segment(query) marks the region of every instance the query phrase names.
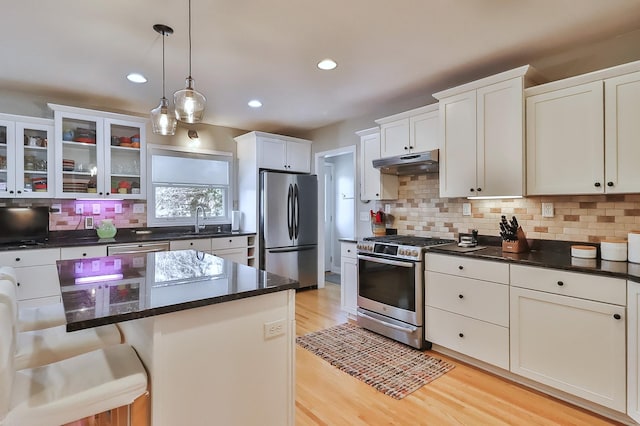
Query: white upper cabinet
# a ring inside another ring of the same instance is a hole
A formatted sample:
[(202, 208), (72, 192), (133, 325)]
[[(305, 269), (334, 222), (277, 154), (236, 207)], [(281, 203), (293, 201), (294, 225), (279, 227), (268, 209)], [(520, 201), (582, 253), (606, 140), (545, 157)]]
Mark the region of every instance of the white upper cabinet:
[(380, 158), (383, 158), (432, 150), (438, 148), (438, 108), (437, 103), (391, 116), (375, 120), (380, 126)]
[(53, 196), (54, 180), (53, 166), (54, 162), (53, 145), (49, 143), (53, 135), (53, 120), (10, 115), (0, 114), (0, 198), (48, 198)]
[(535, 71), (527, 65), (519, 68), (434, 94), (439, 101), (440, 141), (440, 197), (496, 196), (520, 196), (524, 194), (524, 89), (528, 82), (528, 77), (535, 75)]
[(270, 136), (258, 136), (256, 139), (257, 147), (259, 154), (258, 166), (263, 169), (278, 170), (294, 172), (309, 173), (311, 169), (311, 142), (306, 140), (283, 137), (274, 135)]
[(637, 118), (640, 114), (640, 61), (631, 63), (531, 88), (526, 90), (527, 124), (527, 195), (629, 193), (640, 192), (640, 170), (637, 166), (637, 160), (640, 156), (640, 145), (638, 141), (640, 122)]
[(381, 174), (379, 170), (373, 167), (372, 162), (374, 160), (380, 158), (380, 132), (378, 128), (373, 128), (355, 132), (360, 138), (360, 198), (364, 201), (371, 200), (398, 199), (398, 177), (395, 175)]
[(55, 132), (55, 152), (56, 198), (94, 197), (99, 198), (110, 197), (137, 199), (144, 199), (146, 195), (145, 187), (146, 141), (146, 119), (143, 118), (57, 105), (48, 104), (54, 110)]

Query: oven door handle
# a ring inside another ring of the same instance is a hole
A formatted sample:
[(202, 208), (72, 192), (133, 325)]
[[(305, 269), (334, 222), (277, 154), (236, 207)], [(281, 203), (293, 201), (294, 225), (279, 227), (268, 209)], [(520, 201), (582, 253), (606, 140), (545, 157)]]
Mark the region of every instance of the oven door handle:
[(414, 326), (410, 326), (404, 327), (389, 323), (373, 317), (365, 314), (361, 312), (358, 312), (358, 316), (360, 316), (368, 319), (369, 320), (376, 322), (387, 327), (391, 328), (407, 333), (411, 333), (415, 332), (418, 328)]
[(363, 255), (359, 255), (356, 257), (360, 260), (364, 260), (372, 262), (377, 263), (388, 265), (403, 267), (408, 268), (413, 268), (415, 265), (415, 263), (398, 261), (389, 259), (385, 259), (374, 257)]

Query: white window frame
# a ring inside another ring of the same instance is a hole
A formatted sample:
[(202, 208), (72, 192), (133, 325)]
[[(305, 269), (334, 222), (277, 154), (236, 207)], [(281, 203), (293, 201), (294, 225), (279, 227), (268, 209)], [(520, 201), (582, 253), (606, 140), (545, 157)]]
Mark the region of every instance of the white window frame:
[(203, 221), (201, 216), (199, 223), (203, 225), (230, 224), (235, 181), (234, 178), (234, 166), (233, 153), (224, 151), (219, 151), (166, 145), (150, 144), (147, 147), (147, 227), (154, 227), (181, 226), (193, 226), (195, 222), (195, 217), (183, 218), (159, 219), (155, 217), (155, 185), (152, 178), (153, 155), (160, 155), (171, 156), (172, 153), (180, 153), (176, 156), (185, 156), (193, 155), (193, 158), (205, 158), (209, 155), (212, 160), (227, 161), (229, 173), (228, 179), (229, 183), (225, 199), (225, 215), (214, 218), (206, 217)]

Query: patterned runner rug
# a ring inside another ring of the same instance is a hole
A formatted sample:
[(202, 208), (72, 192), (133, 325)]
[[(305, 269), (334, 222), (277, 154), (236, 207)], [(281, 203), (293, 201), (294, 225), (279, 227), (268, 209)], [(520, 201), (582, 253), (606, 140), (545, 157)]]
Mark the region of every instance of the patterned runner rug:
[(401, 399), (455, 367), (453, 364), (428, 355), (423, 352), (359, 327), (353, 324), (346, 323), (301, 336), (296, 339), (297, 344), (322, 358), (337, 368), (372, 386), (379, 391), (396, 399)]

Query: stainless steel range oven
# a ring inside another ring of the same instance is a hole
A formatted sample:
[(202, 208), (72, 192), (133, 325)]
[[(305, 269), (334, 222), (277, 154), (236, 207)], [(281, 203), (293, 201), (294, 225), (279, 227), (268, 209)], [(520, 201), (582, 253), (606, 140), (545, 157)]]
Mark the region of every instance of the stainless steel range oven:
[(386, 336), (419, 349), (424, 349), (428, 344), (424, 339), (424, 249), (431, 245), (446, 244), (454, 241), (450, 240), (395, 235), (391, 236), (368, 238), (357, 243), (358, 257), (358, 272), (357, 323), (362, 327)]

